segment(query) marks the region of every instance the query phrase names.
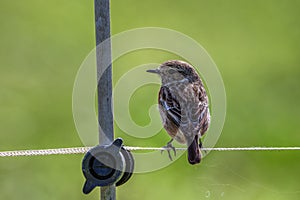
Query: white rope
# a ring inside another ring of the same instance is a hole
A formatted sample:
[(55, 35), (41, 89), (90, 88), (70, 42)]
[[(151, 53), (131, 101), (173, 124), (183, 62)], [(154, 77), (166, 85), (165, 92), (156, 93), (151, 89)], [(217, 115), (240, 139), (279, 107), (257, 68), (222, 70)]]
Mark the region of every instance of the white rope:
[[(300, 147), (231, 147), (227, 147), (225, 148), (203, 148), (200, 150), (209, 151), (276, 151), (293, 150), (300, 150)], [(162, 148), (148, 147), (131, 147), (127, 146), (126, 149), (131, 151), (146, 150), (158, 150), (160, 151), (165, 150), (169, 150), (169, 148), (161, 147)], [(176, 150), (186, 150), (186, 148), (176, 148)]]
[[(88, 150), (92, 148), (93, 147), (75, 147), (71, 148), (63, 148), (51, 149), (31, 150), (27, 150), (5, 151), (0, 151), (0, 157), (8, 157), (27, 156), (35, 156), (56, 155), (77, 154), (82, 154), (87, 152)], [(300, 150), (300, 147), (235, 147), (229, 148), (231, 147), (227, 148), (202, 148), (202, 150), (207, 151), (285, 151)], [(160, 147), (162, 148), (152, 147), (137, 147), (125, 146), (125, 150), (126, 149), (130, 151), (157, 150), (157, 151), (170, 150), (170, 148)], [(183, 151), (187, 149), (185, 148), (176, 148), (176, 150), (180, 150)]]
[(85, 153), (92, 147), (76, 147), (72, 148), (64, 148), (50, 149), (32, 150), (24, 150), (8, 151), (4, 151), (0, 152), (0, 157), (6, 157), (25, 156), (35, 156), (50, 155), (54, 155), (73, 154), (80, 154)]

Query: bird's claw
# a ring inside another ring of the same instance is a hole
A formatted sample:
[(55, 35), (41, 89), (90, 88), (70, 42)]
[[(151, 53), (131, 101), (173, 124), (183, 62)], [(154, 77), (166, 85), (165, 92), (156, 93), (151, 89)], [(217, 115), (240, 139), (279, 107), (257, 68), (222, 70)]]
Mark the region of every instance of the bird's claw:
[(176, 149), (172, 144), (171, 142), (168, 142), (166, 146), (163, 146), (163, 148), (165, 149), (161, 150), (161, 154), (166, 150), (168, 152), (168, 156), (171, 161), (173, 161), (172, 157), (170, 151), (171, 153), (171, 149), (174, 153), (175, 158), (176, 156)]

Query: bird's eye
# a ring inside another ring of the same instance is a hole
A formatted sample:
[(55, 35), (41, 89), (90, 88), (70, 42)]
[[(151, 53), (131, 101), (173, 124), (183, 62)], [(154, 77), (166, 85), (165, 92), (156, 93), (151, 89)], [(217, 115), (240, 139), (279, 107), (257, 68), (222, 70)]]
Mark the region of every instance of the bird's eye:
[(177, 71), (176, 70), (171, 68), (171, 69), (168, 70), (169, 74), (173, 74)]

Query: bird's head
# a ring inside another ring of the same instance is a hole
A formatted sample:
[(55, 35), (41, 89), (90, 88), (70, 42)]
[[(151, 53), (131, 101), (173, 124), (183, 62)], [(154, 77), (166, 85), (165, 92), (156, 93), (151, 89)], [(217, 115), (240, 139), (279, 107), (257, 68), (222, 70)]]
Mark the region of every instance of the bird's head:
[(151, 70), (147, 70), (147, 72), (154, 73), (160, 75), (163, 84), (166, 84), (174, 82), (185, 81), (191, 83), (195, 81), (199, 80), (199, 78), (196, 72), (191, 65), (185, 62), (176, 60), (171, 60), (162, 64), (156, 69)]

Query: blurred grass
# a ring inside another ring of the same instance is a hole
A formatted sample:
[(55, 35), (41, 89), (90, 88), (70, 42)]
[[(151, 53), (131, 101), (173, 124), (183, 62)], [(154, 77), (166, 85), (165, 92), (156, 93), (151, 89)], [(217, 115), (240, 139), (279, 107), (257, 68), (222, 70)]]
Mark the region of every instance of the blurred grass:
[[(299, 131), (300, 65), (300, 20), (299, 13), (300, 1), (259, 0), (249, 1), (169, 1), (138, 1), (128, 0), (126, 1), (112, 1), (112, 33), (114, 34), (133, 28), (151, 26), (157, 26), (174, 29), (190, 36), (204, 46), (217, 64), (224, 80), (227, 94), (227, 117), (223, 132), (216, 146), (299, 146), (300, 136)], [(32, 0), (16, 2), (4, 0), (0, 2), (0, 126), (0, 150), (82, 146), (81, 142), (77, 134), (73, 123), (71, 105), (72, 86), (78, 68), (85, 57), (94, 46), (93, 1), (48, 1)], [(118, 199), (242, 199), (300, 199), (300, 156), (298, 152), (213, 152), (198, 166), (189, 166), (184, 156), (170, 166), (155, 172), (134, 175), (130, 181), (118, 189)], [(26, 158), (0, 158), (0, 199), (99, 199), (97, 190), (88, 196), (82, 195), (81, 190), (84, 179), (81, 173), (81, 155)], [(144, 50), (131, 53), (117, 60), (114, 64), (114, 83), (124, 73), (133, 67), (145, 63), (161, 62), (174, 57), (170, 54), (151, 50)], [(148, 86), (137, 91), (130, 105), (132, 117), (138, 124), (145, 124), (149, 122), (147, 107), (156, 101), (157, 86)], [(130, 145), (150, 145), (161, 146), (169, 139), (163, 131), (157, 136), (148, 140), (134, 139), (125, 135), (116, 126), (116, 132)]]

